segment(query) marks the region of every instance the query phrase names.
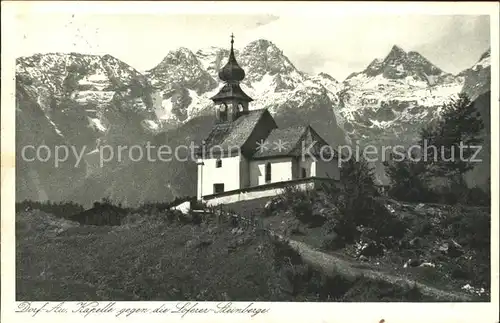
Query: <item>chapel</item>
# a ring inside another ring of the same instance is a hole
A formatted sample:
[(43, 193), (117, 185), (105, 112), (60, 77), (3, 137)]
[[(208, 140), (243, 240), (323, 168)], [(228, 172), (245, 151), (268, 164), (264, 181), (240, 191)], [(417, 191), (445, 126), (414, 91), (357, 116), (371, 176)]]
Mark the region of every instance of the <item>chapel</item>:
[(197, 156), (197, 199), (200, 200), (208, 196), (213, 197), (219, 194), (237, 193), (242, 190), (262, 189), (267, 185), (284, 187), (301, 179), (313, 178), (338, 180), (340, 175), (336, 151), (309, 125), (299, 125), (280, 129), (268, 109), (251, 109), (253, 99), (242, 90), (241, 83), (245, 77), (245, 72), (236, 59), (233, 47), (235, 37), (231, 35), (231, 44), (228, 61), (219, 71), (218, 75), (223, 84), (218, 93), (211, 98), (214, 104), (215, 123), (203, 142)]

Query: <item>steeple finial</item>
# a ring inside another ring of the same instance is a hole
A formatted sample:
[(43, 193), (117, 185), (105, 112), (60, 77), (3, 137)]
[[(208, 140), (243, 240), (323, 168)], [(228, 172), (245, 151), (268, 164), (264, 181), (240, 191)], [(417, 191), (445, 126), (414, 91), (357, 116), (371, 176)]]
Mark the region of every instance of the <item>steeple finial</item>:
[(230, 36), (231, 40), (231, 45), (228, 62), (219, 72), (219, 78), (224, 81), (229, 82), (238, 82), (244, 79), (245, 73), (241, 67), (238, 64), (235, 57), (233, 45), (234, 43), (234, 37), (235, 39), (233, 32)]
[(234, 35), (232, 32), (230, 38), (231, 38), (231, 42), (230, 57), (231, 55), (234, 59), (234, 52), (233, 48), (234, 40)]

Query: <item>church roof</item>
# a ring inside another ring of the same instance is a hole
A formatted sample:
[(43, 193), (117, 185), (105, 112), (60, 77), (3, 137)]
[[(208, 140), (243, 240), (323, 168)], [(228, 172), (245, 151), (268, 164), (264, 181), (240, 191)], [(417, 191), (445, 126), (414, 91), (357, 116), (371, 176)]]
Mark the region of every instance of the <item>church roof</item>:
[[(277, 128), (272, 131), (266, 139), (265, 142), (267, 145), (262, 148), (264, 149), (257, 149), (256, 153), (251, 157), (256, 158), (262, 158), (280, 156), (285, 156), (293, 154), (296, 147), (300, 139), (304, 134), (306, 130), (307, 126), (293, 126), (286, 128)], [(281, 145), (280, 147), (277, 145)]]
[[(319, 155), (320, 153), (321, 147), (326, 146), (330, 147), (326, 141), (318, 135), (310, 125), (301, 125), (284, 128), (278, 128), (273, 130), (265, 140), (266, 145), (264, 149), (257, 149), (251, 159), (264, 159), (274, 157), (301, 156), (308, 151), (310, 151), (312, 155)], [(333, 149), (325, 148), (322, 152), (325, 157), (331, 152), (336, 153)], [(309, 148), (313, 145), (311, 149)]]
[[(339, 154), (327, 144), (328, 143), (309, 125), (301, 125), (284, 128), (278, 128), (274, 120), (266, 108), (257, 110), (252, 110), (242, 115), (233, 122), (221, 123), (216, 123), (204, 141), (204, 149), (205, 157), (209, 157), (211, 153), (215, 154), (224, 153), (240, 152), (251, 159), (263, 159), (279, 157), (299, 157), (305, 154), (311, 153), (312, 155), (329, 157), (332, 152), (335, 155)], [(260, 143), (266, 143), (262, 149)], [(203, 151), (198, 150), (198, 157)], [(325, 149), (321, 150), (323, 146), (329, 146)], [(268, 118), (263, 118), (266, 113)], [(266, 125), (261, 124), (261, 119)], [(258, 138), (262, 138), (254, 142)]]
[(241, 116), (233, 122), (215, 124), (205, 140), (205, 151), (207, 151), (213, 147), (216, 146), (220, 147), (225, 150), (237, 148), (241, 148), (247, 141), (257, 125), (259, 121), (265, 113), (270, 113), (265, 109), (261, 109), (257, 110), (252, 110)]

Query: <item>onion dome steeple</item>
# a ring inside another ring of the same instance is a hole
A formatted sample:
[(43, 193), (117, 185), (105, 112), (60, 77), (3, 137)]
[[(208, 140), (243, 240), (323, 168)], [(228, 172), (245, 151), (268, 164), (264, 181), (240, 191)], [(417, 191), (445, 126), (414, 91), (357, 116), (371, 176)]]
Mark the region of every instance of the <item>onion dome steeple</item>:
[(220, 89), (218, 93), (211, 98), (217, 106), (216, 111), (217, 121), (223, 123), (236, 121), (241, 116), (248, 113), (249, 109), (249, 102), (254, 101), (240, 88), (240, 82), (245, 78), (245, 72), (238, 64), (235, 57), (233, 48), (234, 36), (231, 34), (231, 46), (229, 58), (227, 64), (219, 71), (219, 78), (224, 81), (224, 85)]
[(239, 82), (243, 80), (245, 76), (245, 72), (238, 64), (235, 57), (234, 52), (233, 46), (234, 42), (234, 36), (235, 35), (231, 34), (231, 46), (230, 53), (228, 61), (224, 67), (219, 71), (219, 77), (222, 81), (229, 82)]

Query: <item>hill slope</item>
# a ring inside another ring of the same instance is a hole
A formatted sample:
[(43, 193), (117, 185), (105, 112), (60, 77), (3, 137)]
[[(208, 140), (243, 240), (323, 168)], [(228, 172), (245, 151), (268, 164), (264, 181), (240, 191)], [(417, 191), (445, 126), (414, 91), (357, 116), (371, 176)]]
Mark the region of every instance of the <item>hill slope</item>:
[[(403, 256), (389, 251), (394, 246), (388, 246), (384, 257), (362, 251), (366, 260), (351, 257), (349, 245), (343, 250), (332, 251), (315, 245), (317, 239), (332, 239), (331, 234), (321, 234), (327, 227), (313, 228), (301, 225), (292, 230), (294, 220), (293, 209), (285, 208), (267, 218), (248, 217), (242, 214), (235, 219), (226, 216), (201, 218), (168, 211), (130, 210), (122, 225), (113, 227), (80, 225), (34, 209), (17, 210), (16, 219), (16, 300), (70, 301), (74, 300), (175, 301), (187, 300), (210, 301), (419, 301), (465, 301), (484, 300), (484, 288), (479, 298), (476, 289), (459, 290), (466, 281), (476, 285), (488, 272), (482, 270), (489, 265), (469, 250), (468, 244), (481, 227), (457, 229), (470, 232), (470, 236), (456, 236), (467, 251), (457, 257), (444, 254), (429, 258), (436, 250), (430, 245), (435, 242), (416, 227), (410, 231), (424, 240), (403, 247)], [(446, 207), (393, 205), (399, 215), (422, 219), (419, 213), (449, 211)], [(405, 268), (401, 259), (419, 251), (426, 260), (434, 262), (436, 268), (418, 267)], [(469, 276), (469, 269), (482, 275)], [(444, 225), (449, 214), (439, 219)], [(463, 211), (468, 214), (477, 211), (471, 208)], [(442, 228), (440, 223), (435, 229), (438, 233)], [(451, 277), (441, 274), (450, 271)], [(468, 267), (455, 264), (468, 263)], [(258, 213), (265, 209), (254, 208)], [(465, 223), (460, 215), (461, 220), (454, 223)]]

